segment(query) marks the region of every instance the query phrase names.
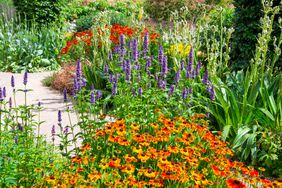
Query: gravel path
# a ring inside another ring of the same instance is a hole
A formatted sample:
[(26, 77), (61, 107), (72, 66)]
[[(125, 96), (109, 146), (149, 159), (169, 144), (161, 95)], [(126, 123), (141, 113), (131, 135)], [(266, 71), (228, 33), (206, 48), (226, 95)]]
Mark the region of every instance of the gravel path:
[[(57, 125), (57, 119), (58, 109), (63, 111), (66, 109), (66, 105), (63, 101), (63, 95), (57, 91), (51, 89), (47, 87), (43, 86), (42, 81), (43, 79), (52, 74), (52, 72), (44, 72), (40, 73), (29, 73), (28, 78), (27, 89), (31, 89), (34, 91), (28, 92), (27, 103), (30, 104), (38, 104), (39, 100), (42, 104), (43, 110), (40, 115), (41, 121), (44, 121), (40, 129), (40, 133), (47, 136), (47, 140), (51, 141), (51, 130), (53, 125), (57, 126), (56, 127), (56, 131), (58, 132), (59, 128)], [(19, 74), (7, 73), (0, 72), (0, 87), (6, 87), (7, 93), (8, 98), (12, 93), (11, 80), (11, 76), (14, 75), (15, 81), (16, 89), (24, 89), (23, 80), (23, 74)], [(16, 99), (17, 105), (24, 103), (24, 96), (23, 92), (17, 92)], [(62, 124), (65, 125), (69, 124), (69, 119), (67, 113), (63, 112), (62, 115)], [(72, 123), (77, 123), (77, 117), (75, 113), (71, 113), (70, 115)], [(60, 142), (56, 138), (57, 144)], [(71, 103), (67, 105), (71, 107)]]

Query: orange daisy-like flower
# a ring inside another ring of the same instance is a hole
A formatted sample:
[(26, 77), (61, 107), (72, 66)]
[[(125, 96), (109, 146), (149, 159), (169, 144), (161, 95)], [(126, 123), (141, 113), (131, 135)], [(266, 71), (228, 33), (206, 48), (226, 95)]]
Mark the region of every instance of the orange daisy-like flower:
[(132, 149), (134, 153), (142, 153), (143, 151), (141, 147), (137, 146), (136, 147), (134, 146), (133, 145)]
[(131, 174), (134, 173), (135, 169), (135, 166), (131, 164), (126, 164), (122, 166), (121, 171), (125, 173)]
[(121, 160), (119, 158), (115, 157), (111, 159), (110, 158), (109, 164), (108, 162), (109, 167), (114, 168), (118, 168), (122, 165), (120, 165)]
[(158, 172), (154, 171), (151, 169), (147, 169), (145, 170), (143, 175), (149, 178), (155, 178), (158, 174)]
[(153, 123), (149, 125), (151, 126), (151, 127), (155, 129), (156, 129), (160, 126), (156, 123)]
[(174, 153), (175, 153), (175, 154), (179, 152), (179, 150), (177, 146), (168, 146), (168, 148), (167, 148), (169, 152)]
[(143, 163), (150, 159), (150, 154), (146, 153), (139, 153), (137, 157), (139, 158), (137, 159), (140, 159), (142, 163)]
[(127, 163), (136, 162), (137, 162), (137, 160), (134, 156), (127, 154), (124, 156), (124, 158)]
[(131, 129), (135, 130), (139, 130), (140, 129), (140, 125), (134, 123), (132, 124), (131, 125)]
[(226, 183), (229, 188), (246, 188), (246, 185), (240, 181), (235, 179), (230, 179), (226, 180)]

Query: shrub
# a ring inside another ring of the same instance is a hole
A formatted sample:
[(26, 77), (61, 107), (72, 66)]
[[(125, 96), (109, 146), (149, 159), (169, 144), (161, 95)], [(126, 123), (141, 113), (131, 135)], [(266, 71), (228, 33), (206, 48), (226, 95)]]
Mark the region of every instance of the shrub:
[(17, 11), (22, 17), (23, 18), (25, 18), (30, 21), (34, 19), (36, 23), (40, 25), (40, 26), (49, 24), (60, 19), (60, 13), (62, 9), (62, 0), (32, 0), (34, 1), (26, 0), (13, 0), (15, 6)]

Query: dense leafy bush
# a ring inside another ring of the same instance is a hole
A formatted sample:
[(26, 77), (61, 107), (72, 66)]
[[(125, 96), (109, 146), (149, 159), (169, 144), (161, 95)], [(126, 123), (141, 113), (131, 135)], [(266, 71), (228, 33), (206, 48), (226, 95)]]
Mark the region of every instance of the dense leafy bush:
[(42, 25), (46, 25), (51, 23), (60, 19), (60, 13), (62, 9), (62, 0), (32, 0), (34, 1), (26, 0), (13, 0), (13, 1), (18, 13), (20, 14), (22, 18), (25, 18), (30, 21), (31, 20), (35, 20), (36, 23), (42, 26)]

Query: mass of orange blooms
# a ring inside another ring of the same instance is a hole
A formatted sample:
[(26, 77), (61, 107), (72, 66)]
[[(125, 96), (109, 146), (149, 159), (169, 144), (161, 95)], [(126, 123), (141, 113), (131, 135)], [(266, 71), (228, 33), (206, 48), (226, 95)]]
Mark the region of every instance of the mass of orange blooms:
[(209, 131), (208, 124), (203, 114), (196, 114), (187, 120), (182, 117), (168, 118), (160, 114), (158, 122), (146, 124), (127, 123), (122, 119), (118, 119), (114, 122), (108, 123), (93, 132), (93, 141), (84, 144), (80, 149), (80, 154), (72, 157), (66, 165), (66, 169), (55, 169), (53, 173), (42, 177), (42, 181), (40, 186), (73, 187), (141, 187), (218, 187), (243, 188), (249, 185), (260, 185), (263, 187), (278, 187), (282, 185), (279, 181), (271, 181), (261, 176), (257, 170), (250, 166), (246, 166), (242, 162), (232, 161), (233, 151), (227, 147), (227, 144), (221, 140), (221, 134), (213, 134)]
[[(150, 33), (149, 38), (150, 36), (150, 42), (155, 43), (157, 39), (159, 36), (159, 34), (152, 32), (150, 32), (148, 28), (144, 28), (141, 32), (139, 29), (127, 27), (128, 26), (122, 26), (118, 24), (114, 24), (110, 27), (107, 26), (105, 27), (110, 29), (110, 39), (114, 45), (120, 44), (119, 43), (119, 39), (121, 34), (125, 35), (127, 37), (131, 38), (138, 35), (139, 32), (143, 37), (146, 32)], [(67, 54), (71, 48), (72, 47), (77, 45), (81, 42), (82, 42), (86, 44), (86, 47), (90, 47), (92, 42), (93, 34), (93, 32), (91, 31), (84, 31), (82, 32), (76, 32), (71, 40), (67, 41), (67, 43), (65, 47), (61, 49), (61, 54)], [(99, 31), (98, 33), (98, 37), (100, 35)]]

